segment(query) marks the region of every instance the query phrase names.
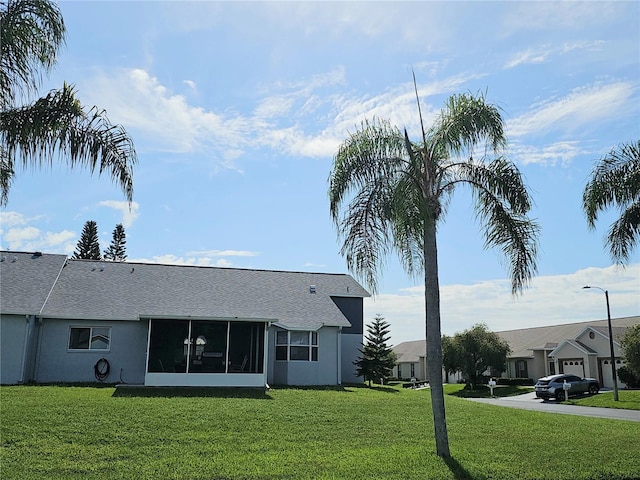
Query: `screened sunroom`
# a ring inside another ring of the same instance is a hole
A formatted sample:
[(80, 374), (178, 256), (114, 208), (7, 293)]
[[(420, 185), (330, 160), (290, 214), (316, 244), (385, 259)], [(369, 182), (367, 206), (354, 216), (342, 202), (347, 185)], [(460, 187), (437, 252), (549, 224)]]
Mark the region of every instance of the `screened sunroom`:
[(213, 319), (179, 319), (151, 318), (149, 322), (149, 330), (145, 384), (149, 386), (218, 386), (241, 387), (262, 387), (267, 383), (266, 357), (266, 329), (269, 321)]

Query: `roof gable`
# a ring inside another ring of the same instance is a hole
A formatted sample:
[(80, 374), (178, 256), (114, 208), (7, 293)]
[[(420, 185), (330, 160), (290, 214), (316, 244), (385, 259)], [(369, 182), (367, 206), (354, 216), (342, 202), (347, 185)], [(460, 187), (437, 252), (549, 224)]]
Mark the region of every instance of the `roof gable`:
[(549, 356), (554, 357), (556, 356), (558, 352), (567, 346), (569, 346), (577, 350), (583, 354), (588, 354), (594, 355), (598, 353), (591, 348), (584, 344), (580, 342), (575, 340), (566, 339), (561, 342), (558, 346), (549, 353)]

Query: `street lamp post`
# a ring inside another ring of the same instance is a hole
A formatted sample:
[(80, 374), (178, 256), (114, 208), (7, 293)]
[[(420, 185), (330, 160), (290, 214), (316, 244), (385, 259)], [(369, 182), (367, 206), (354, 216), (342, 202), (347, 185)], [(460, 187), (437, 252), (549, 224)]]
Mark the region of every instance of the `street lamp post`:
[(609, 300), (608, 291), (599, 287), (595, 286), (590, 286), (588, 285), (583, 287), (585, 289), (589, 289), (594, 288), (602, 291), (605, 295), (607, 308), (608, 328), (609, 335), (610, 357), (613, 381), (614, 397), (614, 401), (619, 401), (618, 393), (617, 374), (615, 362), (613, 339), (611, 320)]

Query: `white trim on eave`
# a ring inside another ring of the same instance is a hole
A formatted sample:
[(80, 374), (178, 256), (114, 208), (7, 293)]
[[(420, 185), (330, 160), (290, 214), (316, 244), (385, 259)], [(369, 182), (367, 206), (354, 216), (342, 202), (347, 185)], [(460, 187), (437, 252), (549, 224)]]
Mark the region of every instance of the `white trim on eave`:
[(226, 321), (256, 322), (273, 323), (278, 319), (270, 318), (261, 318), (239, 317), (202, 316), (180, 315), (147, 315), (139, 314), (137, 320), (145, 320), (149, 319), (158, 320), (189, 320)]

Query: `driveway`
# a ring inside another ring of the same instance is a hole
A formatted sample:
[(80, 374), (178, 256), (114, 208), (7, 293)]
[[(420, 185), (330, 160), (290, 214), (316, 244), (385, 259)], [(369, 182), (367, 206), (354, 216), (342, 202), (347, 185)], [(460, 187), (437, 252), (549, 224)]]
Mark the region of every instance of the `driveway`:
[(505, 407), (547, 412), (615, 419), (626, 420), (640, 422), (640, 411), (636, 410), (628, 410), (608, 408), (588, 407), (561, 404), (554, 401), (546, 401), (536, 398), (534, 392), (516, 396), (496, 398), (469, 398), (468, 400), (491, 404)]

